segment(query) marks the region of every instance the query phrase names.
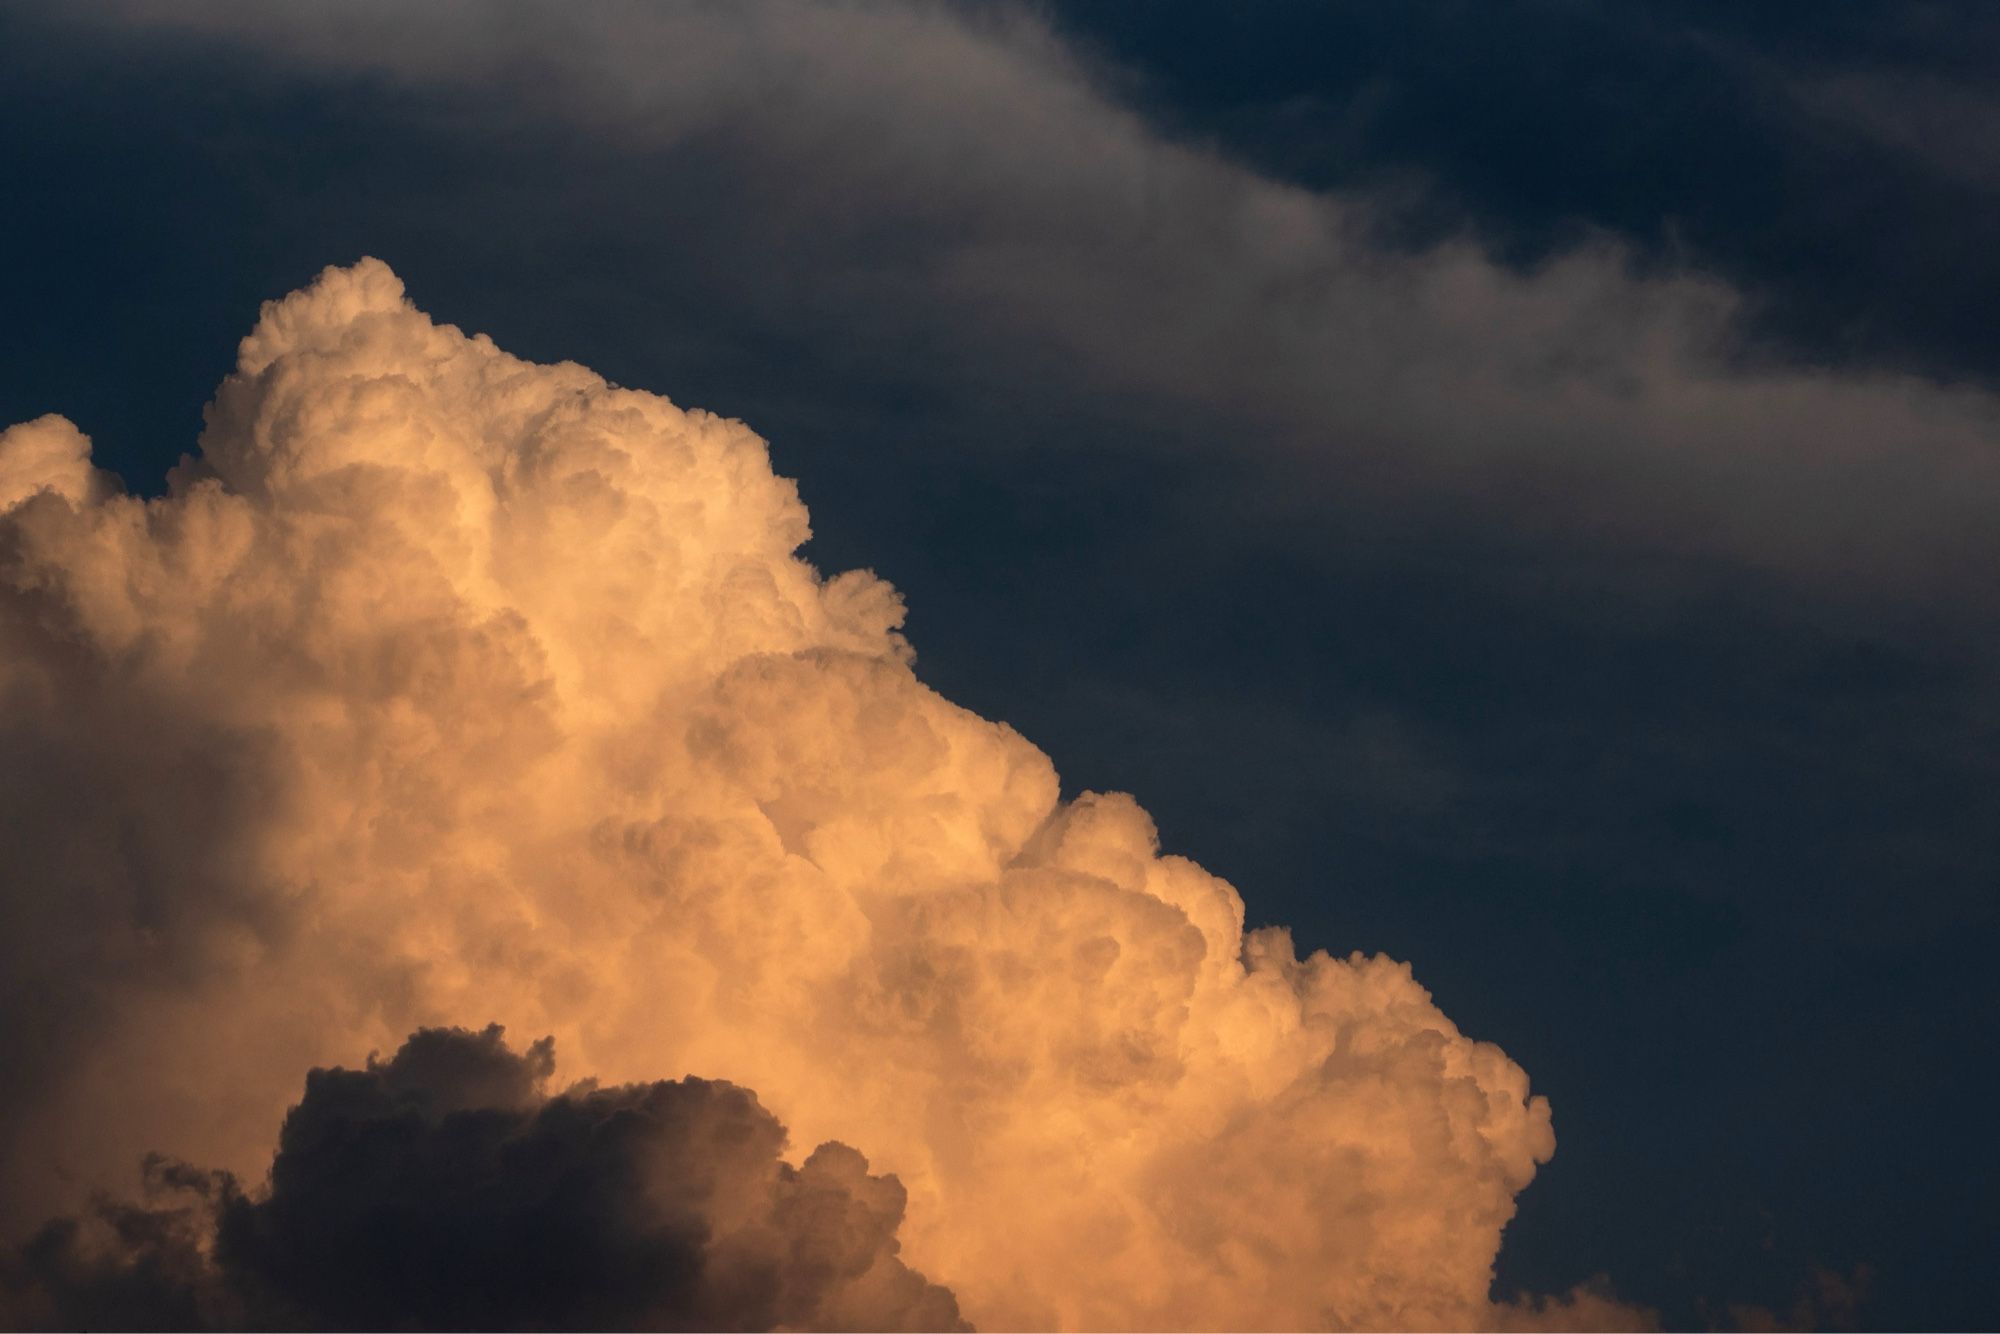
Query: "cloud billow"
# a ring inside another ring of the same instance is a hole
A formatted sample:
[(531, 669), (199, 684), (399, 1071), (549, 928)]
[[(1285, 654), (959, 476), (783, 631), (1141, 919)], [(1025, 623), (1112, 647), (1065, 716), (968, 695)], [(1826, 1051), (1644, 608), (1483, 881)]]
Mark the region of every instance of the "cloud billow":
[[(28, 872), (5, 899), (8, 994), (35, 998), (7, 1038), (25, 1091), (0, 1110), (7, 1224), (19, 1235), (156, 1153), (257, 1181), (301, 1063), (333, 1065), (422, 1029), (487, 1024), (553, 1035), (570, 1070), (610, 1089), (532, 1104), (537, 1061), (425, 1038), (380, 1069), (319, 1074), (288, 1126), (267, 1196), (223, 1202), (217, 1254), (308, 1305), (368, 1324), (389, 1309), (314, 1304), (418, 1299), (316, 1271), (299, 1239), (347, 1217), (350, 1239), (382, 1234), (353, 1221), (448, 1165), (409, 1205), (445, 1209), (400, 1246), (431, 1276), (513, 1243), (471, 1223), (504, 1218), (515, 1192), (615, 1231), (645, 1205), (617, 1175), (589, 1175), (701, 1100), (726, 1105), (773, 1173), (779, 1132), (741, 1093), (651, 1082), (690, 1070), (749, 1089), (806, 1143), (854, 1144), (908, 1192), (901, 1253), (986, 1326), (1337, 1327), (1484, 1325), (1526, 1317), (1488, 1299), (1501, 1232), (1554, 1140), (1548, 1104), (1499, 1048), (1465, 1037), (1398, 961), (1297, 952), (1284, 929), (1247, 930), (1236, 890), (1183, 857), (1161, 856), (1151, 818), (1127, 795), (1062, 797), (1052, 763), (1014, 730), (951, 705), (916, 678), (896, 592), (866, 571), (826, 578), (794, 554), (809, 533), (804, 508), (749, 429), (566, 365), (531, 365), (414, 309), (388, 267), (368, 259), (267, 307), (210, 408), (201, 447), (154, 500), (99, 485), (70, 426), (44, 420), (0, 434), (0, 730), (33, 743), (34, 774), (6, 769), (5, 859)], [(772, 1210), (853, 1215), (885, 1247), (895, 1202), (843, 1149), (814, 1156)], [(792, 1319), (762, 1278), (724, 1320), (718, 1292), (689, 1288), (702, 1324)], [(1537, 1320), (1638, 1318), (1589, 1295), (1532, 1308)], [(872, 1253), (811, 1243), (792, 1259), (844, 1274)], [(633, 1235), (670, 1254), (676, 1226), (662, 1213)], [(617, 1250), (567, 1261), (622, 1283)]]
[(904, 1266), (895, 1254), (904, 1193), (846, 1145), (824, 1144), (796, 1168), (782, 1160), (786, 1132), (747, 1089), (695, 1078), (543, 1095), (554, 1062), (547, 1042), (514, 1055), (498, 1030), (419, 1030), (390, 1060), (358, 1070), (315, 1069), (284, 1125), (267, 1187), (248, 1194), (231, 1175), (153, 1160), (149, 1205), (101, 1202), (91, 1217), (52, 1222), (0, 1266), (9, 1327), (645, 1329), (964, 1328), (950, 1294)]

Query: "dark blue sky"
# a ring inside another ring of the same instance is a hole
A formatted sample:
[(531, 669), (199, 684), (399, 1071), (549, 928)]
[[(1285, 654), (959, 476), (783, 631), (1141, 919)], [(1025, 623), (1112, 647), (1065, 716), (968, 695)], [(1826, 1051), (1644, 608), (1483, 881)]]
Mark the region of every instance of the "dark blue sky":
[[(1166, 186), (1137, 237), (1099, 223), (1095, 159), (1055, 159), (1060, 126), (984, 113), (976, 90), (942, 117), (975, 153), (933, 154), (904, 72), (853, 59), (788, 102), (785, 83), (658, 134), (642, 66), (594, 78), (564, 45), (479, 65), (433, 28), (381, 58), (220, 19), (162, 28), (24, 6), (0, 7), (1, 423), (64, 412), (137, 490), (157, 490), (261, 302), (364, 252), (388, 259), (423, 308), (537, 360), (565, 359), (751, 422), (812, 507), (822, 567), (872, 566), (908, 593), (921, 673), (947, 696), (1015, 726), (1054, 756), (1067, 787), (1134, 791), (1166, 841), (1240, 886), (1254, 922), (1290, 923), (1302, 945), (1409, 959), (1448, 1015), (1519, 1060), (1554, 1104), (1559, 1145), (1508, 1231), (1499, 1284), (1550, 1291), (1598, 1273), (1679, 1325), (1726, 1324), (1728, 1302), (1787, 1308), (1817, 1270), (1871, 1269), (1863, 1325), (1979, 1328), (1995, 1321), (1994, 983), (2000, 817), (1990, 499), (1951, 484), (1934, 448), (1867, 421), (1852, 428), (1878, 490), (1820, 479), (1815, 432), (1774, 389), (1754, 427), (1799, 443), (1737, 479), (1729, 443), (1629, 452), (1654, 423), (1497, 400), (1453, 370), (1510, 343), (1518, 322), (1436, 335), (1376, 314), (1430, 379), (1421, 395), (1374, 404), (1366, 378), (1322, 380), (1348, 343), (1288, 333), (1312, 260), (1267, 283), (1268, 244), (1229, 249), (1228, 192), (1291, 185), (1345, 201), (1362, 267), (1470, 241), (1560, 307), (1568, 290), (1547, 266), (1581, 247), (1621, 246), (1618, 273), (1575, 297), (1581, 348), (1601, 317), (1615, 359), (1644, 283), (1695, 273), (1735, 294), (1716, 365), (1796, 383), (1990, 391), (2000, 344), (2000, 13), (1982, 5), (1083, 4), (974, 16), (1096, 99), (1075, 121), (1187, 149), (1221, 174)], [(1523, 461), (1488, 470), (1473, 447), (1489, 430)]]

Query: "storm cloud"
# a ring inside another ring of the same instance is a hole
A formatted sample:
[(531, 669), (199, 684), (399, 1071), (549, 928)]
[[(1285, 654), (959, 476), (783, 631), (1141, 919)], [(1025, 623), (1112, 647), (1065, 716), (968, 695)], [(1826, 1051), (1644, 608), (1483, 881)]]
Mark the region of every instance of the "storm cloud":
[(233, 1175), (153, 1158), (145, 1164), (149, 1198), (141, 1204), (101, 1198), (90, 1215), (51, 1222), (0, 1263), (0, 1320), (10, 1328), (964, 1329), (950, 1294), (907, 1268), (895, 1255), (904, 1194), (894, 1179), (871, 1175), (862, 1155), (842, 1144), (824, 1143), (797, 1168), (784, 1161), (785, 1130), (747, 1089), (696, 1078), (545, 1094), (554, 1063), (549, 1042), (510, 1052), (497, 1029), (418, 1031), (388, 1060), (357, 1069), (314, 1069), (284, 1123), (267, 1182), (247, 1190)]

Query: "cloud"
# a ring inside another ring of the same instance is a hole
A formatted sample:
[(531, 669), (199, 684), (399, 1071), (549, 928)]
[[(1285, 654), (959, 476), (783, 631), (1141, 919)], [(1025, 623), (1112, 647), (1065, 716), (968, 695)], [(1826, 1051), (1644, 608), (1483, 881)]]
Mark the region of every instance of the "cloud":
[(46, 490), (75, 504), (90, 502), (116, 489), (112, 479), (89, 466), (89, 441), (67, 420), (53, 414), (11, 427), (0, 435), (0, 507), (10, 508)]
[[(1645, 268), (1612, 237), (1600, 237), (1527, 270), (1506, 267), (1466, 235), (1414, 249), (1384, 241), (1383, 207), (1367, 194), (1311, 193), (1164, 135), (1103, 90), (1111, 83), (1035, 15), (1010, 7), (820, 6), (773, 1), (735, 7), (514, 9), (506, 22), (470, 22), (459, 8), (121, 4), (97, 6), (123, 29), (217, 42), (347, 89), (375, 80), (426, 94), (418, 119), (435, 128), (473, 108), (566, 133), (617, 162), (616, 218), (591, 218), (592, 234), (668, 228), (727, 277), (698, 288), (820, 348), (863, 339), (893, 362), (903, 347), (984, 371), (1002, 401), (1026, 384), (1080, 386), (1099, 402), (1124, 396), (1203, 449), (1264, 472), (1263, 505), (1467, 519), (1483, 527), (1773, 575), (1827, 596), (1943, 604), (1983, 598), (1992, 504), (2000, 497), (2000, 410), (1989, 392), (1902, 375), (1791, 364), (1743, 339), (1744, 294), (1698, 270)], [(575, 234), (575, 209), (528, 193), (508, 200), (526, 218), (554, 204), (553, 233)]]
[(554, 1060), (547, 1041), (516, 1056), (496, 1028), (417, 1031), (390, 1060), (358, 1070), (314, 1069), (283, 1127), (267, 1187), (247, 1193), (234, 1177), (153, 1159), (147, 1170), (156, 1204), (99, 1203), (92, 1218), (54, 1221), (0, 1265), (1, 1316), (10, 1327), (320, 1328), (963, 1329), (952, 1296), (900, 1263), (895, 1235), (905, 1198), (895, 1179), (870, 1175), (862, 1155), (840, 1143), (821, 1144), (797, 1169), (782, 1160), (786, 1132), (749, 1090), (697, 1078), (543, 1094)]
[[(532, 365), (417, 311), (388, 267), (367, 259), (268, 306), (211, 406), (200, 449), (152, 500), (76, 484), (74, 455), (6, 435), (0, 473), (30, 479), (0, 521), (0, 729), (31, 744), (6, 750), (7, 974), (15, 1079), (0, 1167), (16, 1232), (117, 1183), (149, 1151), (256, 1180), (300, 1063), (335, 1065), (420, 1028), (488, 1023), (552, 1035), (572, 1073), (621, 1086), (692, 1071), (748, 1088), (805, 1143), (852, 1143), (909, 1191), (902, 1253), (979, 1324), (1053, 1327), (1459, 1327), (1516, 1318), (1487, 1298), (1502, 1230), (1554, 1140), (1548, 1106), (1500, 1049), (1465, 1036), (1398, 961), (1297, 952), (1284, 929), (1247, 931), (1237, 891), (1185, 858), (1160, 855), (1151, 818), (1123, 794), (1062, 799), (1051, 761), (1010, 728), (951, 705), (916, 678), (895, 592), (866, 571), (825, 578), (793, 553), (809, 532), (804, 508), (748, 427), (608, 383), (576, 364)], [(324, 1083), (371, 1099), (403, 1077), (391, 1065)]]
[(1995, 130), (2000, 130), (2000, 108), (1981, 82), (1961, 82), (1939, 76), (1876, 70), (1815, 70), (1786, 80), (1786, 89), (1806, 115), (1859, 136), (1903, 158), (1917, 161), (1948, 179), (1986, 194), (2000, 184), (2000, 157), (1993, 148)]
[(1762, 1305), (1730, 1303), (1726, 1307), (1731, 1328), (1773, 1334), (1779, 1331), (1818, 1330), (1847, 1330), (1857, 1328), (1876, 1278), (1873, 1267), (1863, 1262), (1847, 1273), (1816, 1266), (1808, 1279), (1799, 1285), (1789, 1310), (1780, 1313)]

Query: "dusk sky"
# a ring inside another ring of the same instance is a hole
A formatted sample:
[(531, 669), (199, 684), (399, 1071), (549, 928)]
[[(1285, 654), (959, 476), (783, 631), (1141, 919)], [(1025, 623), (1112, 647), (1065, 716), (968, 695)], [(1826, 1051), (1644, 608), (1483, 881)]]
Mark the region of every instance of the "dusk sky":
[(71, 0), (0, 6), (0, 1058), (0, 1325), (1035, 1328), (1986, 1328), (2000, 1319), (1994, 1107), (2000, 831), (2000, 8), (1954, 3), (603, 4)]

